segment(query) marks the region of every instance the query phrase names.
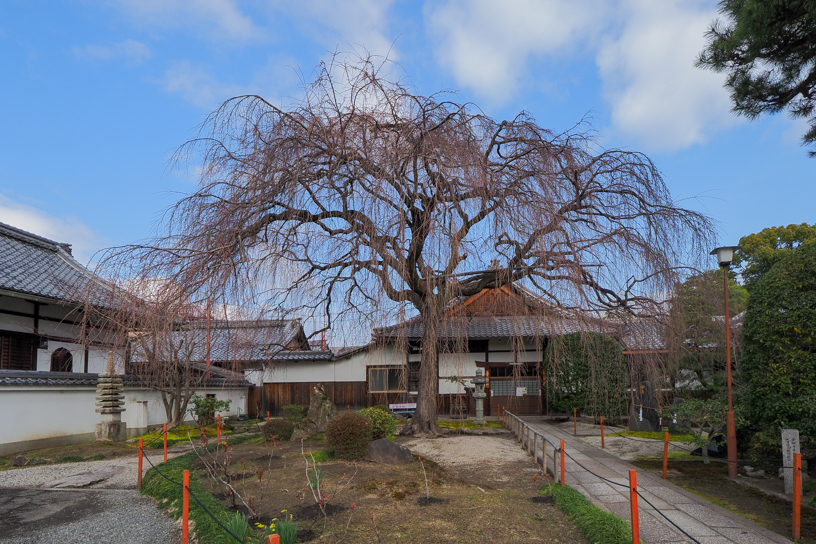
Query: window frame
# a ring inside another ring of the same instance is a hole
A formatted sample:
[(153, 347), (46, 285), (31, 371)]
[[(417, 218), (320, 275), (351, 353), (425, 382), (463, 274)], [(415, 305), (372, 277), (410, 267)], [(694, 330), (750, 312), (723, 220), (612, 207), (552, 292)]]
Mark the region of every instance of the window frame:
[[(407, 393), (407, 383), (405, 374), (406, 370), (405, 365), (377, 365), (367, 367), (367, 383), (368, 393), (375, 393), (379, 394), (386, 393)], [(396, 389), (388, 389), (389, 379), (388, 372), (393, 370), (396, 370), (402, 374), (399, 378), (400, 383), (405, 382), (405, 387)], [(386, 371), (385, 382), (385, 390), (375, 390), (372, 388), (374, 371), (382, 371)]]

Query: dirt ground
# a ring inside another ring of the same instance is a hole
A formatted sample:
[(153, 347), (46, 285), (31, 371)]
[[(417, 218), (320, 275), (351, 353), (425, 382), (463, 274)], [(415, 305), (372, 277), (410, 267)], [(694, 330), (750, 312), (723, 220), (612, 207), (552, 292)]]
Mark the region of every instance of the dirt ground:
[[(322, 542), (373, 543), (522, 543), (537, 542), (560, 543), (585, 543), (574, 526), (552, 503), (537, 495), (537, 490), (547, 479), (508, 436), (459, 436), (432, 439), (399, 439), (423, 458), (405, 466), (378, 465), (370, 462), (353, 463), (331, 460), (319, 464), (326, 483), (325, 494), (330, 498), (325, 519), (307, 488), (306, 462), (301, 455), (299, 443), (257, 444), (248, 443), (234, 446), (233, 471), (239, 474), (238, 492), (251, 498), (260, 516), (252, 521), (265, 524), (290, 512), (299, 523), (299, 540), (315, 540), (324, 535)], [(232, 502), (216, 485), (208, 484), (212, 493), (228, 504)], [(307, 442), (306, 450), (320, 450), (325, 446), (320, 442)], [(262, 497), (261, 488), (269, 482), (269, 488)], [(258, 471), (261, 467), (264, 471), (259, 482)]]

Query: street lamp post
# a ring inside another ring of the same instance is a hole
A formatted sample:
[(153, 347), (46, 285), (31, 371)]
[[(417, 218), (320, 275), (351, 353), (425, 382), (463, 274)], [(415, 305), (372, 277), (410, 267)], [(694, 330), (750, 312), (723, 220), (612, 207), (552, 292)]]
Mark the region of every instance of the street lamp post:
[(733, 258), (734, 251), (739, 248), (735, 246), (727, 246), (714, 249), (710, 255), (716, 255), (719, 265), (723, 269), (725, 309), (726, 349), (727, 386), (728, 396), (728, 407), (726, 425), (726, 431), (728, 462), (728, 476), (733, 479), (737, 477), (737, 446), (735, 424), (735, 415), (733, 410), (732, 395), (731, 343), (728, 286), (728, 271)]

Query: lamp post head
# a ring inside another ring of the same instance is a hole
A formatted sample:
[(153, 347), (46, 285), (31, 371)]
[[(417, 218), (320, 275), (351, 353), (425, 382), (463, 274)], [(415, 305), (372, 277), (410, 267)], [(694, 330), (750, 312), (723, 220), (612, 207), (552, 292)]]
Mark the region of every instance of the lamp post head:
[(711, 251), (710, 255), (716, 255), (718, 262), (720, 267), (729, 267), (733, 259), (734, 252), (740, 248), (737, 246), (726, 246), (717, 248)]

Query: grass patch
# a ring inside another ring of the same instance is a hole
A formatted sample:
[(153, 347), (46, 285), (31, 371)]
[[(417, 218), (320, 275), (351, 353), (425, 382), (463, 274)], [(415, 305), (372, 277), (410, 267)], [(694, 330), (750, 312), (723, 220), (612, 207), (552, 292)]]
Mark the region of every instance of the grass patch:
[(245, 443), (259, 444), (263, 444), (265, 440), (261, 433), (252, 433), (229, 437), (228, 443), (231, 445), (235, 445)]
[(81, 462), (85, 460), (83, 457), (79, 456), (63, 456), (65, 457), (60, 457), (54, 460), (55, 463), (62, 463)]
[[(691, 459), (696, 460), (700, 460), (702, 456), (696, 455), (692, 455), (691, 453), (683, 451), (670, 451), (668, 454), (668, 460), (687, 460)], [(637, 459), (648, 460), (662, 460), (664, 456), (660, 455), (661, 456), (650, 456), (640, 457)]]
[[(665, 434), (664, 432), (632, 431), (619, 432), (606, 434), (606, 436), (619, 436), (637, 438), (649, 439), (663, 441)], [(685, 434), (669, 434), (669, 441), (692, 442), (695, 440), (694, 435)]]
[[(166, 510), (175, 520), (182, 516), (182, 487), (173, 482), (183, 482), (183, 470), (190, 470), (190, 490), (213, 515), (226, 526), (235, 515), (211, 495), (205, 491), (196, 475), (191, 468), (193, 463), (197, 458), (193, 451), (156, 466), (166, 478), (152, 468), (148, 470), (144, 478), (141, 493), (152, 497), (158, 501), (158, 507)], [(191, 495), (189, 502), (189, 515), (194, 524), (193, 529), (200, 544), (221, 544), (232, 541), (219, 524), (210, 517)], [(258, 542), (247, 538), (245, 542)]]
[(502, 428), (503, 426), (499, 421), (490, 421), (483, 425), (477, 425), (471, 420), (437, 420), (437, 424), (440, 428), (449, 429), (467, 429), (490, 428)]
[(616, 515), (602, 510), (594, 505), (578, 491), (568, 486), (554, 485), (550, 485), (539, 488), (539, 495), (552, 496), (556, 505), (566, 514), (570, 521), (574, 523), (583, 537), (595, 544), (630, 544), (632, 537), (632, 530), (630, 525)]

